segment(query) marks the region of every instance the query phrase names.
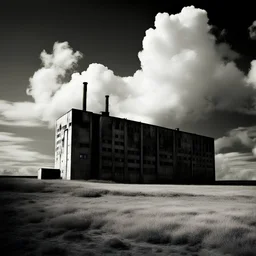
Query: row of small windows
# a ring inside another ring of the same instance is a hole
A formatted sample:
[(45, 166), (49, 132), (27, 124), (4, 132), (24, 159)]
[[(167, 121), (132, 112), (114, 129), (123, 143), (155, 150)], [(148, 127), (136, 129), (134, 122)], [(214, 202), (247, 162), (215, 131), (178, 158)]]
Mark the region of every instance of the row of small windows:
[(123, 130), (124, 128), (124, 123), (118, 120), (116, 120), (115, 123), (114, 127), (116, 128), (114, 129)]
[(171, 159), (172, 157), (172, 155), (160, 154), (159, 153), (160, 158)]
[(112, 140), (107, 139), (103, 139), (102, 142), (103, 143), (108, 144), (112, 144)]
[(138, 159), (128, 159), (128, 163), (140, 163), (140, 160)]
[(115, 149), (115, 153), (117, 153), (124, 154), (124, 150), (122, 149)]
[(140, 155), (140, 152), (139, 151), (129, 150), (128, 149), (128, 154), (131, 155)]
[(155, 174), (156, 172), (155, 168), (143, 168), (143, 173), (146, 174)]
[(116, 156), (115, 161), (118, 162), (124, 162), (124, 159), (122, 158), (117, 158)]
[(102, 167), (103, 171), (106, 170), (112, 170), (112, 166), (108, 166), (104, 165)]
[(155, 164), (155, 161), (153, 160), (144, 160), (143, 163), (146, 164)]
[(87, 159), (87, 154), (81, 153), (80, 152), (79, 158), (82, 159)]
[(160, 161), (160, 166), (173, 166), (173, 163), (171, 162), (166, 162)]
[(108, 161), (112, 161), (112, 157), (110, 156), (102, 156), (102, 160)]
[(212, 168), (213, 166), (214, 165), (204, 164), (193, 164), (193, 168)]
[(186, 157), (186, 156), (181, 157), (183, 156), (179, 156), (177, 157), (178, 161), (189, 161), (193, 159), (189, 156)]
[(128, 133), (133, 133), (138, 132), (136, 133), (140, 132), (140, 126), (136, 126), (128, 125), (127, 129)]
[(116, 141), (115, 140), (115, 145), (124, 146), (124, 142)]
[(188, 156), (179, 156), (176, 158), (180, 161), (187, 161), (187, 160), (189, 161), (194, 160), (192, 161), (207, 162), (212, 162), (212, 158), (208, 159), (210, 158), (203, 159), (205, 158), (200, 158), (199, 156), (199, 158)]
[(156, 150), (154, 146), (153, 148), (152, 144), (151, 146), (143, 146), (143, 150), (149, 151), (154, 150)]
[(115, 172), (121, 174), (124, 172), (124, 168), (122, 167), (115, 167)]
[(111, 152), (112, 150), (112, 148), (103, 147), (102, 150), (104, 152)]
[[(206, 156), (208, 153), (204, 150), (200, 148), (197, 148), (193, 150), (193, 154), (196, 155), (201, 155)], [(181, 145), (179, 145), (178, 150), (179, 153), (184, 153), (191, 154), (192, 152), (192, 150), (188, 148), (188, 149), (181, 148)], [(143, 148), (146, 151), (153, 151), (157, 149), (153, 146), (155, 145), (144, 145)], [(112, 140), (108, 139), (104, 139), (103, 138), (102, 143), (108, 144), (112, 144)], [(124, 146), (124, 142), (122, 141), (115, 141), (115, 145)], [(121, 135), (116, 134), (115, 137), (115, 138), (124, 139), (124, 135), (120, 134)]]
[[(103, 152), (112, 152), (112, 148), (104, 147), (102, 149)], [(115, 153), (117, 153), (124, 154), (124, 150), (122, 149), (115, 149)]]
[(122, 134), (115, 134), (115, 138), (124, 139), (124, 135)]
[(128, 171), (133, 171), (140, 172), (140, 168), (138, 167), (128, 167)]
[(80, 147), (84, 147), (89, 148), (90, 144), (89, 146), (89, 143), (80, 143), (79, 145)]

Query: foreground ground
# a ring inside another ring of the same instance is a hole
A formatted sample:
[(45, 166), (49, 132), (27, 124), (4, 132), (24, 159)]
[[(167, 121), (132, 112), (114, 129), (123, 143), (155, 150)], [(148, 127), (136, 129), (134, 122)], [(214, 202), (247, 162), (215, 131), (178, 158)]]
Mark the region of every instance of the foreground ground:
[(256, 187), (251, 186), (205, 186), (157, 185), (129, 185), (105, 183), (70, 181), (42, 181), (34, 179), (14, 179), (2, 178), (0, 182), (0, 213), (1, 223), (0, 227), (1, 255), (127, 255), (185, 255), (202, 256), (239, 255), (243, 256), (256, 255)]

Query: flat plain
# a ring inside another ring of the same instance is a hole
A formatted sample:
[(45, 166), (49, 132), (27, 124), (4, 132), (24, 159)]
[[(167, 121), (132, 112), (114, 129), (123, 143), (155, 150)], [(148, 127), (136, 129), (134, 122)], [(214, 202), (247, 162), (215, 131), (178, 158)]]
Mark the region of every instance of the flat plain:
[(1, 224), (0, 229), (1, 255), (97, 255), (166, 255), (219, 256), (223, 255), (250, 256), (256, 255), (256, 186), (213, 186), (191, 185), (136, 185), (96, 182), (53, 180), (42, 180), (22, 178), (0, 178), (0, 184)]

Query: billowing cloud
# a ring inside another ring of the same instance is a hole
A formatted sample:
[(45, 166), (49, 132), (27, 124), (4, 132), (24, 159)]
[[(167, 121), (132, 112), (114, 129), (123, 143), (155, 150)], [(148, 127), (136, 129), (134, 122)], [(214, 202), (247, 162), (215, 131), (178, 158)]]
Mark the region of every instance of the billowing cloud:
[[(228, 132), (227, 136), (222, 137), (216, 140), (215, 141), (215, 150), (216, 152), (215, 161), (216, 177), (218, 180), (223, 179), (228, 179), (232, 180), (234, 179), (249, 180), (253, 179), (256, 180), (256, 174), (255, 170), (256, 162), (256, 125), (251, 127), (240, 127), (232, 130)], [(243, 148), (245, 152), (232, 152), (235, 148), (241, 150)], [(222, 152), (229, 149), (229, 153), (224, 153)]]
[(248, 29), (249, 31), (249, 35), (252, 40), (256, 40), (256, 20), (254, 21), (253, 22), (251, 26), (250, 25)]
[(246, 147), (248, 148), (248, 151), (252, 151), (253, 149), (256, 145), (256, 126), (251, 126), (253, 127), (240, 127), (229, 131), (227, 135), (222, 137), (215, 140), (215, 152), (218, 153), (222, 152), (222, 150), (229, 149), (235, 146)]
[[(155, 18), (154, 28), (148, 29), (142, 42), (143, 49), (138, 54), (142, 69), (137, 70), (134, 74), (128, 77), (120, 77), (115, 75), (113, 71), (101, 64), (94, 63), (89, 65), (88, 69), (81, 73), (74, 73), (69, 82), (64, 82), (65, 75), (72, 70), (82, 56), (81, 52), (74, 52), (66, 42), (54, 44), (52, 55), (42, 51), (41, 56), (43, 67), (34, 73), (30, 79), (30, 83), (27, 93), (33, 97), (34, 104), (28, 118), (37, 118), (52, 125), (56, 119), (71, 108), (81, 108), (82, 102), (82, 82), (88, 82), (88, 110), (98, 112), (104, 110), (104, 94), (110, 94), (110, 108), (111, 114), (121, 117), (173, 127), (184, 121), (194, 121), (200, 118), (205, 118), (210, 113), (215, 110), (235, 111), (250, 114), (256, 114), (255, 98), (256, 94), (256, 73), (255, 62), (252, 62), (252, 67), (247, 78), (236, 66), (233, 60), (239, 57), (239, 54), (233, 51), (230, 46), (223, 42), (218, 44), (215, 36), (210, 33), (212, 26), (208, 24), (207, 12), (201, 9), (197, 9), (192, 6), (183, 8), (180, 13), (173, 15), (165, 13), (158, 13)], [(0, 112), (5, 118), (5, 122), (12, 118), (21, 121), (2, 106)]]

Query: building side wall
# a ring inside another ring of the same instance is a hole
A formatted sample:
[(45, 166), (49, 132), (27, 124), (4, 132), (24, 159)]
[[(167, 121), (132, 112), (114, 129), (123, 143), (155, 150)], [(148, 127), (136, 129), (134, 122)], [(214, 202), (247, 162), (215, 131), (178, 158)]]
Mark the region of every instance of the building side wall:
[(90, 112), (81, 111), (77, 110), (73, 110), (73, 121), (72, 125), (73, 129), (72, 138), (72, 179), (82, 179), (86, 180), (91, 178), (91, 173), (92, 151), (92, 113)]
[(70, 111), (64, 115), (56, 121), (55, 132), (55, 167), (56, 169), (60, 169), (61, 173), (61, 178), (64, 179), (70, 180), (71, 178), (71, 156), (72, 148), (71, 150), (72, 140), (72, 111)]

